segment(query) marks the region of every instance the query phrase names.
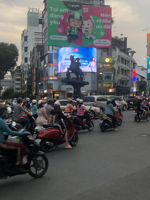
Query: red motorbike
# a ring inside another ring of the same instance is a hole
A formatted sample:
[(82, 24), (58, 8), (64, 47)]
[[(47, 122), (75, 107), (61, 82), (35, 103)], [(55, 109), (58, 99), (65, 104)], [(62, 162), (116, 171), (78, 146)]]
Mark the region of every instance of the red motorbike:
[[(42, 125), (44, 129), (41, 130), (36, 138), (41, 140), (40, 144), (41, 148), (42, 151), (47, 152), (54, 147), (62, 144), (65, 143), (65, 140), (60, 133), (59, 127), (54, 126), (49, 124), (45, 125)], [(76, 146), (78, 142), (79, 138), (78, 137), (77, 131), (76, 131), (72, 122), (71, 119), (67, 118), (65, 121), (66, 128), (68, 133), (68, 140), (70, 145), (72, 146)], [(34, 129), (37, 131), (38, 131), (38, 126)]]
[(73, 114), (72, 113), (73, 123), (74, 125), (76, 130), (78, 131), (82, 130), (86, 130), (93, 131), (94, 127), (94, 122), (93, 124), (92, 116), (87, 112), (86, 111), (84, 115), (89, 117), (89, 120), (87, 124), (86, 123), (86, 119), (83, 119)]

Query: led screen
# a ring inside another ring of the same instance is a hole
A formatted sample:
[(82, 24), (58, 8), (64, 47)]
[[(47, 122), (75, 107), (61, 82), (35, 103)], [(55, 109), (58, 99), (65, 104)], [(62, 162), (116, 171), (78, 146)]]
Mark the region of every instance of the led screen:
[(58, 50), (58, 73), (65, 72), (67, 72), (68, 68), (69, 68), (71, 63), (70, 58), (71, 55), (74, 56), (74, 60), (77, 62), (78, 57), (80, 60), (78, 61), (82, 64), (81, 65), (80, 67), (83, 72), (97, 72), (97, 58), (96, 49), (91, 47), (79, 47), (75, 48), (71, 47), (65, 47), (67, 48), (62, 48)]

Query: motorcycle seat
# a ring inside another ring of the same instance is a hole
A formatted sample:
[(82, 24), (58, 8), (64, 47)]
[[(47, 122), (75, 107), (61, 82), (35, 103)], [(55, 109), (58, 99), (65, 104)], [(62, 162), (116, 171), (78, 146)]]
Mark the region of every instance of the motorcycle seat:
[(43, 124), (42, 126), (45, 128), (60, 128), (57, 126), (55, 126), (51, 124)]

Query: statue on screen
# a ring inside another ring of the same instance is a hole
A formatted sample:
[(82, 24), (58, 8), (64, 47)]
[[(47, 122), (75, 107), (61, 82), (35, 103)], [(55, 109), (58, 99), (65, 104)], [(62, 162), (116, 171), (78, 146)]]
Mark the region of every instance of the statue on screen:
[(72, 73), (76, 73), (75, 74), (78, 80), (79, 78), (83, 80), (84, 75), (81, 69), (80, 70), (81, 63), (80, 62), (80, 58), (75, 59), (74, 56), (70, 55), (72, 56), (70, 56), (71, 64), (67, 71), (67, 75), (66, 73), (68, 79), (70, 79), (71, 76), (70, 75), (71, 71)]

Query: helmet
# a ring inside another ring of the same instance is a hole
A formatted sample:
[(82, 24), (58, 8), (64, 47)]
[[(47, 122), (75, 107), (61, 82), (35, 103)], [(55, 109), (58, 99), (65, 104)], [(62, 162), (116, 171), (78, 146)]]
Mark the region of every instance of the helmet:
[(26, 101), (30, 101), (30, 98), (26, 98)]
[(72, 99), (70, 98), (68, 98), (68, 102), (72, 102)]
[(83, 102), (82, 98), (81, 100), (80, 98), (79, 103), (82, 104)]
[(113, 98), (112, 96), (111, 100), (115, 100), (114, 96)]
[(136, 95), (135, 98), (135, 99), (139, 99)]
[(79, 101), (81, 99), (77, 98), (76, 101)]
[(107, 102), (111, 102), (111, 99), (107, 99)]
[(22, 103), (23, 100), (20, 96), (17, 100), (17, 103)]
[(38, 102), (39, 106), (41, 104), (45, 104), (45, 101), (43, 100), (39, 100)]
[(143, 97), (141, 98), (144, 100), (147, 98)]
[(53, 100), (48, 100), (48, 104), (54, 103)]
[(37, 100), (32, 100), (33, 105), (35, 103), (37, 103)]
[(57, 100), (54, 104), (54, 105), (59, 106), (61, 106), (60, 102), (58, 101)]

